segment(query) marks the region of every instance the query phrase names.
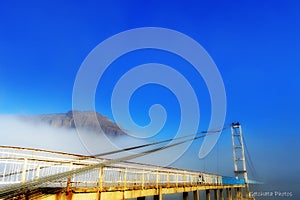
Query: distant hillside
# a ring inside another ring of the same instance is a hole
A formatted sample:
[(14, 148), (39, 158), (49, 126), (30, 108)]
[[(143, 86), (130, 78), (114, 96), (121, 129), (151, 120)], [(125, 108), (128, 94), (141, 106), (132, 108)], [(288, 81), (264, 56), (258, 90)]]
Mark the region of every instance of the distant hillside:
[[(53, 127), (60, 128), (68, 128), (73, 129), (77, 128), (84, 129), (95, 132), (101, 132), (99, 125), (100, 124), (103, 131), (108, 135), (119, 135), (124, 134), (124, 132), (116, 123), (112, 122), (109, 118), (105, 117), (99, 113), (91, 111), (70, 111), (66, 113), (54, 114), (46, 114), (30, 116), (21, 116), (26, 120), (28, 120), (36, 123), (41, 122), (43, 122)], [(76, 113), (76, 127), (75, 124), (73, 114)], [(93, 116), (96, 115), (98, 121), (94, 120)]]

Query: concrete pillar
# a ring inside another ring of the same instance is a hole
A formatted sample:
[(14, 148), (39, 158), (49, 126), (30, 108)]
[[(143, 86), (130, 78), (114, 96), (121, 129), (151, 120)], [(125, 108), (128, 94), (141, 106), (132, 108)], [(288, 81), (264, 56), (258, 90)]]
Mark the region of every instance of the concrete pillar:
[(188, 192), (183, 192), (183, 200), (188, 200)]
[(236, 200), (240, 200), (242, 197), (241, 188), (236, 188), (234, 189), (235, 193), (234, 191), (235, 195), (234, 193), (234, 199)]
[(238, 191), (237, 193), (237, 188), (234, 188), (234, 195), (233, 199), (236, 200), (237, 200), (237, 195)]
[(251, 194), (250, 196), (250, 192), (249, 185), (247, 184), (245, 184), (245, 191), (246, 195), (245, 193), (246, 197), (246, 198), (250, 198)]
[(199, 194), (198, 190), (194, 191), (193, 190), (193, 194), (194, 200), (199, 200)]
[(154, 200), (162, 200), (162, 196), (161, 187), (158, 189), (158, 195), (154, 195)]
[(227, 200), (232, 200), (232, 189), (231, 188), (227, 188)]
[(159, 195), (154, 195), (154, 200), (162, 200), (162, 195), (161, 194)]
[(241, 188), (237, 188), (238, 193), (237, 197), (238, 195), (238, 199), (242, 199), (242, 192)]
[(145, 200), (145, 197), (137, 197), (137, 200)]
[(224, 200), (224, 194), (223, 189), (218, 190), (220, 191), (220, 200)]
[(215, 189), (214, 192), (214, 198), (215, 200), (219, 200), (219, 196), (218, 189)]
[(206, 200), (210, 200), (211, 199), (210, 196), (210, 190), (206, 190)]

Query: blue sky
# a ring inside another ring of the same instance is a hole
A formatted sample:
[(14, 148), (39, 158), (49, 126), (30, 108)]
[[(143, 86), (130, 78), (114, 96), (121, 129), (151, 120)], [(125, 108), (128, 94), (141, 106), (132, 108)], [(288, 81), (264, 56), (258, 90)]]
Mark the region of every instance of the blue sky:
[[(286, 175), (292, 177), (292, 173), (299, 172), (299, 163), (293, 154), (299, 150), (299, 145), (300, 103), (300, 67), (300, 6), (298, 1), (162, 1), (82, 1), (1, 1), (0, 6), (0, 114), (33, 114), (66, 112), (72, 108), (72, 91), (76, 74), (82, 62), (93, 48), (109, 37), (120, 32), (134, 28), (152, 26), (173, 29), (189, 36), (202, 45), (210, 55), (218, 67), (223, 79), (226, 91), (227, 103), (226, 123), (239, 120), (243, 125), (249, 147), (263, 174), (267, 171), (268, 167), (274, 166), (274, 173), (280, 173), (290, 168), (291, 173)], [(158, 86), (146, 86), (134, 95), (131, 106), (133, 118), (141, 125), (147, 124), (147, 110), (151, 104), (161, 101), (172, 114), (166, 130), (172, 132), (178, 125), (178, 104), (170, 92)], [(169, 63), (176, 68), (176, 62), (185, 65), (184, 61), (174, 58), (166, 52), (144, 51), (117, 60), (114, 65), (133, 65), (151, 61)], [(205, 124), (200, 128), (205, 128), (209, 120), (210, 102), (205, 84), (198, 79), (191, 70), (184, 70), (185, 75), (194, 83), (201, 106), (201, 118)], [(104, 91), (99, 89), (96, 95), (96, 110), (112, 118), (112, 114), (109, 105), (109, 92), (116, 76), (121, 70), (108, 72), (106, 77), (108, 87)], [(154, 95), (145, 95), (161, 93), (166, 97), (161, 99)], [(187, 154), (196, 154), (197, 148), (190, 150)], [(224, 135), (220, 138), (228, 141)]]

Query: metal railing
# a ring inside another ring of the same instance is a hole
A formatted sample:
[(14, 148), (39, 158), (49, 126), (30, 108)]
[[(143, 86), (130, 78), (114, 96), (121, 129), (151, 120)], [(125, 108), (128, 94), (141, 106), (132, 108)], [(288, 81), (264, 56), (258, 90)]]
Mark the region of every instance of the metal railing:
[[(177, 169), (165, 167), (161, 167), (128, 162), (123, 162), (92, 169), (83, 173), (75, 174), (70, 177), (63, 178), (43, 184), (39, 187), (65, 187), (67, 186), (81, 188), (96, 187), (102, 190), (116, 190), (120, 189), (124, 190), (130, 188), (151, 188), (180, 186), (206, 184), (222, 184), (222, 177), (217, 175)], [(94, 158), (85, 156), (56, 152), (35, 149), (4, 146), (0, 146), (0, 187), (23, 183), (45, 177), (101, 163), (105, 161), (105, 159)]]

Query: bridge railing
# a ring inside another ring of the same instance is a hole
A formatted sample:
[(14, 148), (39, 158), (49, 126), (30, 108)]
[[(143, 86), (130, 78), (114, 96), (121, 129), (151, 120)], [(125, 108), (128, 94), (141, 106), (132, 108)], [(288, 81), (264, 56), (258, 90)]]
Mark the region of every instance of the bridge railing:
[[(151, 188), (163, 186), (171, 186), (194, 185), (209, 183), (212, 184), (222, 184), (222, 177), (216, 175), (204, 173), (183, 170), (171, 168), (140, 164), (129, 162), (124, 162), (117, 164), (93, 169), (81, 174), (76, 174), (71, 177), (67, 177), (41, 185), (41, 187), (65, 187), (68, 185), (71, 187), (96, 187), (102, 190), (124, 189), (137, 187), (144, 188)], [(92, 165), (103, 162), (105, 159), (93, 158), (84, 156), (48, 151), (34, 149), (13, 147), (4, 146), (0, 146), (0, 187), (18, 183), (24, 183), (28, 181), (37, 180), (40, 178)]]

